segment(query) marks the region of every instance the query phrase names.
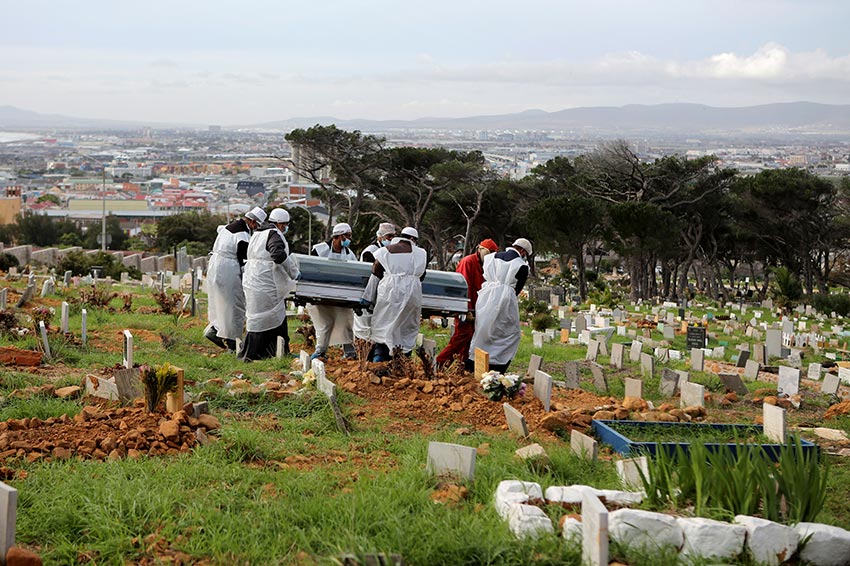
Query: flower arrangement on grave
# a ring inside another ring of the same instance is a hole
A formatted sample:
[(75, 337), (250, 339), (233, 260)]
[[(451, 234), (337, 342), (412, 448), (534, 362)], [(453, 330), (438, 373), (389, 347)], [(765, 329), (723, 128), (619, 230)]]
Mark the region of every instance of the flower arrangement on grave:
[(496, 371), (489, 371), (482, 374), (480, 384), (484, 392), (491, 401), (500, 401), (503, 397), (514, 398), (525, 394), (526, 385), (518, 374), (502, 374)]
[(161, 365), (155, 366), (142, 365), (140, 368), (140, 375), (143, 386), (147, 411), (153, 413), (167, 393), (175, 391), (178, 384), (178, 373), (175, 367), (166, 363)]

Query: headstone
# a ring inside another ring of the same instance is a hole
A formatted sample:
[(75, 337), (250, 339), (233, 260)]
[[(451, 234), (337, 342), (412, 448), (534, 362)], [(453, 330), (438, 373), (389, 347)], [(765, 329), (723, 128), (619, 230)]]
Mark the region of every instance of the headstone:
[(579, 343), (581, 344), (585, 344), (585, 345), (589, 344), (591, 338), (591, 334), (590, 330), (584, 329), (586, 330), (581, 331), (579, 335)]
[(660, 390), (662, 397), (671, 397), (675, 394), (679, 381), (679, 374), (675, 371), (668, 368), (664, 368), (661, 375)]
[(299, 356), (299, 360), (301, 365), (301, 371), (305, 373), (309, 370), (311, 366), (310, 360), (310, 356), (305, 350), (300, 350)]
[(133, 367), (133, 337), (129, 330), (123, 330), (123, 363), (124, 367), (128, 369)]
[(752, 380), (757, 380), (760, 367), (760, 363), (752, 359), (747, 361), (743, 373), (743, 377)]
[(60, 329), (63, 334), (68, 333), (69, 329), (69, 304), (64, 300), (61, 305), (61, 318)]
[(766, 355), (768, 359), (774, 357), (781, 357), (782, 351), (782, 329), (770, 328), (766, 332)]
[(474, 355), (474, 363), (475, 379), (480, 380), (482, 375), (488, 371), (489, 371), (489, 353), (479, 348), (475, 348)]
[(640, 472), (643, 472), (644, 477), (649, 478), (649, 474), (648, 461), (646, 456), (640, 456), (640, 457), (615, 461), (615, 463), (619, 478), (625, 489), (632, 489), (637, 490), (643, 488)]
[(526, 420), (525, 419), (521, 412), (511, 406), (507, 403), (503, 403), (503, 408), (509, 430), (514, 433), (523, 438), (527, 437), (529, 433)]
[(740, 368), (745, 367), (748, 360), (750, 356), (750, 352), (747, 350), (741, 350), (739, 354), (736, 366)]
[(704, 396), (705, 390), (704, 386), (696, 383), (687, 382), (680, 384), (681, 396), (681, 400), (680, 407), (685, 408), (692, 406), (704, 406)]
[(640, 361), (642, 350), (642, 343), (636, 340), (631, 342), (630, 353), (630, 362), (636, 362)]
[(727, 391), (732, 391), (739, 395), (743, 396), (747, 395), (749, 391), (740, 376), (736, 373), (720, 373), (718, 376)]
[(598, 457), (598, 442), (594, 439), (574, 429), (572, 429), (570, 438), (571, 450), (580, 457), (591, 460), (596, 460)]
[(613, 343), (611, 347), (610, 365), (618, 369), (623, 369), (623, 361), (625, 346), (621, 343)]
[(427, 471), (435, 476), (450, 475), (455, 475), (470, 481), (474, 479), (476, 452), (475, 448), (455, 444), (438, 442), (429, 442), (428, 448)]
[(82, 346), (86, 346), (87, 340), (87, 310), (82, 308), (81, 315), (81, 342)]
[(824, 379), (821, 385), (821, 393), (828, 395), (837, 395), (840, 381), (838, 376), (832, 373), (828, 373), (824, 375)]
[(551, 306), (556, 308), (559, 306), (560, 302), (560, 298), (558, 295), (554, 294), (550, 294), (549, 302)]
[(527, 373), (528, 376), (534, 376), (536, 371), (542, 367), (542, 356), (532, 354), (530, 358)]
[(665, 326), (663, 332), (663, 336), (665, 340), (669, 340), (671, 341), (675, 339), (675, 331), (673, 327), (671, 326)]
[(310, 360), (311, 366), (313, 373), (316, 378), (317, 382), (321, 381), (326, 379), (325, 368), (324, 362), (318, 359)]
[(575, 328), (576, 335), (580, 335), (582, 331), (586, 330), (587, 326), (587, 321), (584, 315), (580, 315), (575, 318), (574, 324)]
[(143, 396), (143, 390), (140, 377), (141, 373), (139, 368), (132, 368), (128, 369), (116, 369), (114, 372), (115, 384), (117, 388), (119, 401), (124, 404), (131, 402), (135, 399)]
[(781, 397), (785, 395), (790, 396), (795, 395), (799, 393), (800, 377), (800, 371), (801, 370), (785, 366), (779, 366), (778, 385), (778, 393)]
[(643, 353), (640, 358), (641, 366), (641, 375), (645, 376), (652, 377), (654, 373), (654, 358), (651, 354)]
[(7, 288), (3, 288), (0, 292), (0, 310), (6, 310), (7, 306), (7, 296), (8, 290)]
[(578, 389), (580, 386), (580, 371), (578, 362), (572, 361), (567, 361), (565, 364), (565, 384), (567, 388), (574, 389)]
[(20, 308), (24, 306), (28, 302), (31, 300), (35, 290), (34, 285), (27, 285), (16, 305), (16, 308)]
[(533, 388), (534, 396), (541, 401), (546, 412), (550, 411), (551, 395), (553, 380), (549, 374), (539, 370), (535, 374)]
[(595, 361), (598, 355), (599, 347), (599, 343), (597, 340), (591, 339), (588, 344), (587, 350), (585, 358), (586, 361)]
[(39, 321), (38, 325), (40, 332), (45, 355), (47, 358), (51, 358), (52, 356), (48, 340), (46, 327), (43, 321)]
[(820, 363), (810, 363), (808, 367), (807, 376), (808, 380), (821, 380), (821, 375), (822, 367)]
[(850, 368), (847, 368), (839, 366), (838, 371), (838, 378), (842, 383), (846, 384), (850, 384)]
[(41, 295), (42, 298), (46, 297), (53, 294), (55, 290), (55, 284), (52, 277), (44, 281), (42, 288)]
[(590, 367), (593, 378), (594, 387), (598, 390), (603, 393), (607, 393), (608, 389), (607, 380), (605, 376), (603, 367), (599, 364), (595, 362), (591, 362)]
[(110, 379), (105, 379), (92, 374), (88, 374), (85, 379), (86, 387), (86, 395), (102, 398), (109, 400), (119, 400), (119, 395), (118, 390), (114, 378)]
[(690, 364), (690, 368), (695, 371), (703, 371), (704, 365), (704, 351), (700, 348), (691, 348)]
[(532, 332), (533, 346), (535, 348), (542, 348), (544, 341), (544, 334), (539, 332)]
[(633, 397), (643, 399), (643, 381), (638, 379), (629, 378), (625, 378), (625, 397)]
[(569, 343), (569, 330), (567, 329), (561, 329), (560, 334), (560, 342), (565, 344)]
[(166, 393), (166, 408), (167, 412), (172, 413), (182, 410), (184, 403), (184, 369), (175, 366), (174, 370), (177, 375), (176, 385), (173, 391)]
[(582, 495), (582, 563), (588, 566), (607, 566), (609, 562), (608, 510), (591, 490), (583, 490)]
[(598, 344), (598, 354), (605, 356), (609, 356), (609, 354), (606, 337), (603, 335), (597, 335), (600, 337), (596, 340)]
[(171, 282), (170, 286), (172, 290), (180, 290), (180, 276), (176, 274), (172, 274), (174, 275), (171, 275)]
[(0, 555), (2, 555), (5, 563), (5, 558), (9, 549), (15, 545), (16, 524), (17, 514), (17, 490), (0, 481)]
[(704, 348), (706, 345), (706, 337), (707, 331), (705, 327), (701, 326), (688, 326), (686, 332), (686, 344), (689, 349), (700, 348)]
[(767, 365), (767, 358), (766, 345), (762, 343), (756, 343), (753, 345), (753, 349), (752, 353), (755, 361), (763, 365)]
[(73, 274), (72, 271), (68, 270), (64, 272), (63, 281), (63, 283), (65, 287), (69, 287), (71, 285), (72, 281)]
[(711, 355), (712, 358), (720, 359), (724, 359), (725, 357), (725, 347), (723, 346), (716, 346), (718, 347), (713, 348)]
[(783, 408), (765, 403), (763, 406), (764, 435), (772, 442), (781, 444), (785, 444), (786, 440), (786, 412)]

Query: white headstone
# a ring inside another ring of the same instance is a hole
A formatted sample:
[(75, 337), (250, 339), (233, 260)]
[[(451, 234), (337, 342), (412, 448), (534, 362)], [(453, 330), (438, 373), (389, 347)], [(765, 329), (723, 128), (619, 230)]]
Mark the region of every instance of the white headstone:
[(590, 362), (590, 367), (593, 378), (594, 387), (598, 390), (603, 393), (607, 393), (608, 389), (607, 381), (604, 372), (604, 368), (599, 364), (595, 362)]
[(758, 380), (758, 374), (760, 369), (760, 365), (758, 361), (749, 358), (746, 362), (743, 374), (743, 377), (752, 380)]
[(820, 363), (810, 363), (808, 367), (807, 376), (808, 380), (821, 380), (821, 375), (822, 367)]
[(542, 348), (544, 340), (544, 334), (539, 332), (532, 332), (533, 346), (535, 348)]
[(598, 355), (599, 349), (599, 343), (597, 340), (591, 339), (588, 344), (587, 349), (585, 360), (588, 361), (596, 361)]
[(4, 561), (9, 548), (15, 545), (16, 524), (17, 514), (17, 490), (0, 481), (0, 554), (2, 554)]
[(170, 285), (172, 290), (180, 290), (180, 276), (174, 273), (171, 277), (171, 285)]
[(0, 292), (0, 310), (6, 310), (7, 306), (7, 295), (8, 291), (7, 288), (3, 288)]
[(87, 342), (87, 310), (82, 308), (81, 315), (81, 343), (84, 347)]
[(786, 412), (783, 408), (765, 403), (763, 407), (764, 432), (766, 437), (772, 442), (781, 444), (785, 444), (786, 440)]
[(285, 355), (285, 340), (283, 336), (277, 336), (276, 345), (276, 358), (283, 358)]
[(846, 384), (850, 384), (850, 368), (847, 368), (839, 366), (838, 371), (838, 378), (842, 383)]
[(643, 399), (643, 381), (638, 379), (629, 378), (625, 378), (625, 397), (633, 397)]
[(654, 373), (654, 357), (650, 354), (646, 353), (642, 353), (640, 358), (641, 366), (641, 375), (652, 377)]
[(68, 333), (69, 329), (69, 304), (64, 300), (61, 305), (61, 318), (60, 329), (63, 334)]
[(527, 375), (534, 377), (536, 373), (542, 366), (542, 356), (536, 354), (532, 354), (530, 358), (529, 363)]
[(692, 406), (704, 406), (704, 396), (705, 390), (704, 386), (696, 383), (686, 382), (684, 383), (680, 383), (681, 397), (681, 407), (686, 408)]
[(428, 449), (428, 457), (426, 469), (433, 475), (457, 475), (467, 480), (473, 480), (475, 467), (476, 449), (469, 447), (455, 444), (438, 442), (429, 442)]
[(623, 361), (625, 346), (621, 343), (613, 343), (611, 347), (610, 365), (618, 369), (623, 369)]
[(766, 332), (766, 355), (768, 358), (775, 357), (781, 357), (782, 341), (782, 329), (769, 328)]
[(318, 381), (326, 379), (325, 368), (325, 363), (318, 359), (312, 359), (311, 362), (311, 367), (314, 375)]
[(821, 393), (829, 395), (837, 395), (840, 382), (838, 376), (831, 373), (827, 373), (824, 377), (821, 387)]
[(527, 437), (529, 433), (526, 420), (525, 419), (521, 412), (511, 406), (507, 403), (503, 403), (503, 408), (509, 430), (522, 437)]
[(679, 374), (675, 371), (665, 367), (662, 372), (660, 384), (660, 392), (663, 397), (672, 397), (675, 393), (679, 383)]
[(548, 374), (539, 370), (535, 373), (533, 389), (534, 396), (540, 400), (544, 407), (544, 411), (548, 412), (550, 410), (551, 396), (553, 381), (552, 377)]
[(704, 367), (704, 353), (702, 349), (696, 348), (691, 348), (691, 369), (695, 371), (703, 371)]
[(129, 369), (133, 367), (133, 337), (129, 330), (123, 330), (123, 364), (125, 368)]
[(779, 366), (778, 383), (778, 391), (779, 395), (784, 395), (791, 396), (799, 393), (800, 377), (800, 371), (801, 370), (785, 366)]
[(52, 357), (47, 335), (47, 331), (45, 325), (43, 321), (39, 321), (38, 323), (42, 341), (45, 354), (47, 358)]
[(582, 494), (582, 563), (589, 566), (607, 566), (609, 562), (608, 510), (591, 490), (585, 490)]
[(310, 356), (305, 350), (301, 350), (299, 354), (299, 358), (301, 365), (302, 369), (301, 371), (306, 373), (310, 369), (311, 365), (310, 360)]
[(626, 489), (643, 489), (643, 483), (639, 472), (643, 472), (645, 478), (649, 478), (649, 474), (648, 461), (645, 455), (640, 457), (615, 461), (616, 468), (621, 482)]
[(570, 436), (571, 450), (576, 454), (583, 458), (594, 460), (598, 459), (598, 442), (594, 439), (574, 429), (573, 429)]
[(629, 358), (631, 362), (636, 362), (640, 361), (642, 344), (638, 340), (633, 340), (631, 344), (630, 351), (630, 356)]

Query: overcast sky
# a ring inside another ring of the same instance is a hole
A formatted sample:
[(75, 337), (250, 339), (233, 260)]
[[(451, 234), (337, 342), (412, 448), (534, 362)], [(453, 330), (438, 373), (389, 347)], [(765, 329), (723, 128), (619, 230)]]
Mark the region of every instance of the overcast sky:
[(258, 1), (183, 0), (132, 2), (109, 0), (0, 0), (0, 105), (82, 117), (225, 125), (248, 124), (300, 116), (387, 119), (508, 113), (537, 108), (551, 111), (582, 106), (696, 102), (722, 107), (803, 100), (839, 104), (850, 104), (850, 0), (710, 0), (636, 1), (617, 0), (451, 0), (346, 0)]

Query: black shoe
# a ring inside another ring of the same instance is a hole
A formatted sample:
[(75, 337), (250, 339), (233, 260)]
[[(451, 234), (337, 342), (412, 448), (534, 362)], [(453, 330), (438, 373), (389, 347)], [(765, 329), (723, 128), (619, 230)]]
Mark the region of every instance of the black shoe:
[(236, 352), (236, 341), (233, 339), (224, 339), (223, 342), (225, 346), (226, 349), (231, 352)]
[(212, 342), (216, 345), (223, 349), (227, 349), (227, 345), (225, 341), (221, 338), (217, 336), (217, 330), (215, 327), (211, 327), (205, 332), (204, 337)]

